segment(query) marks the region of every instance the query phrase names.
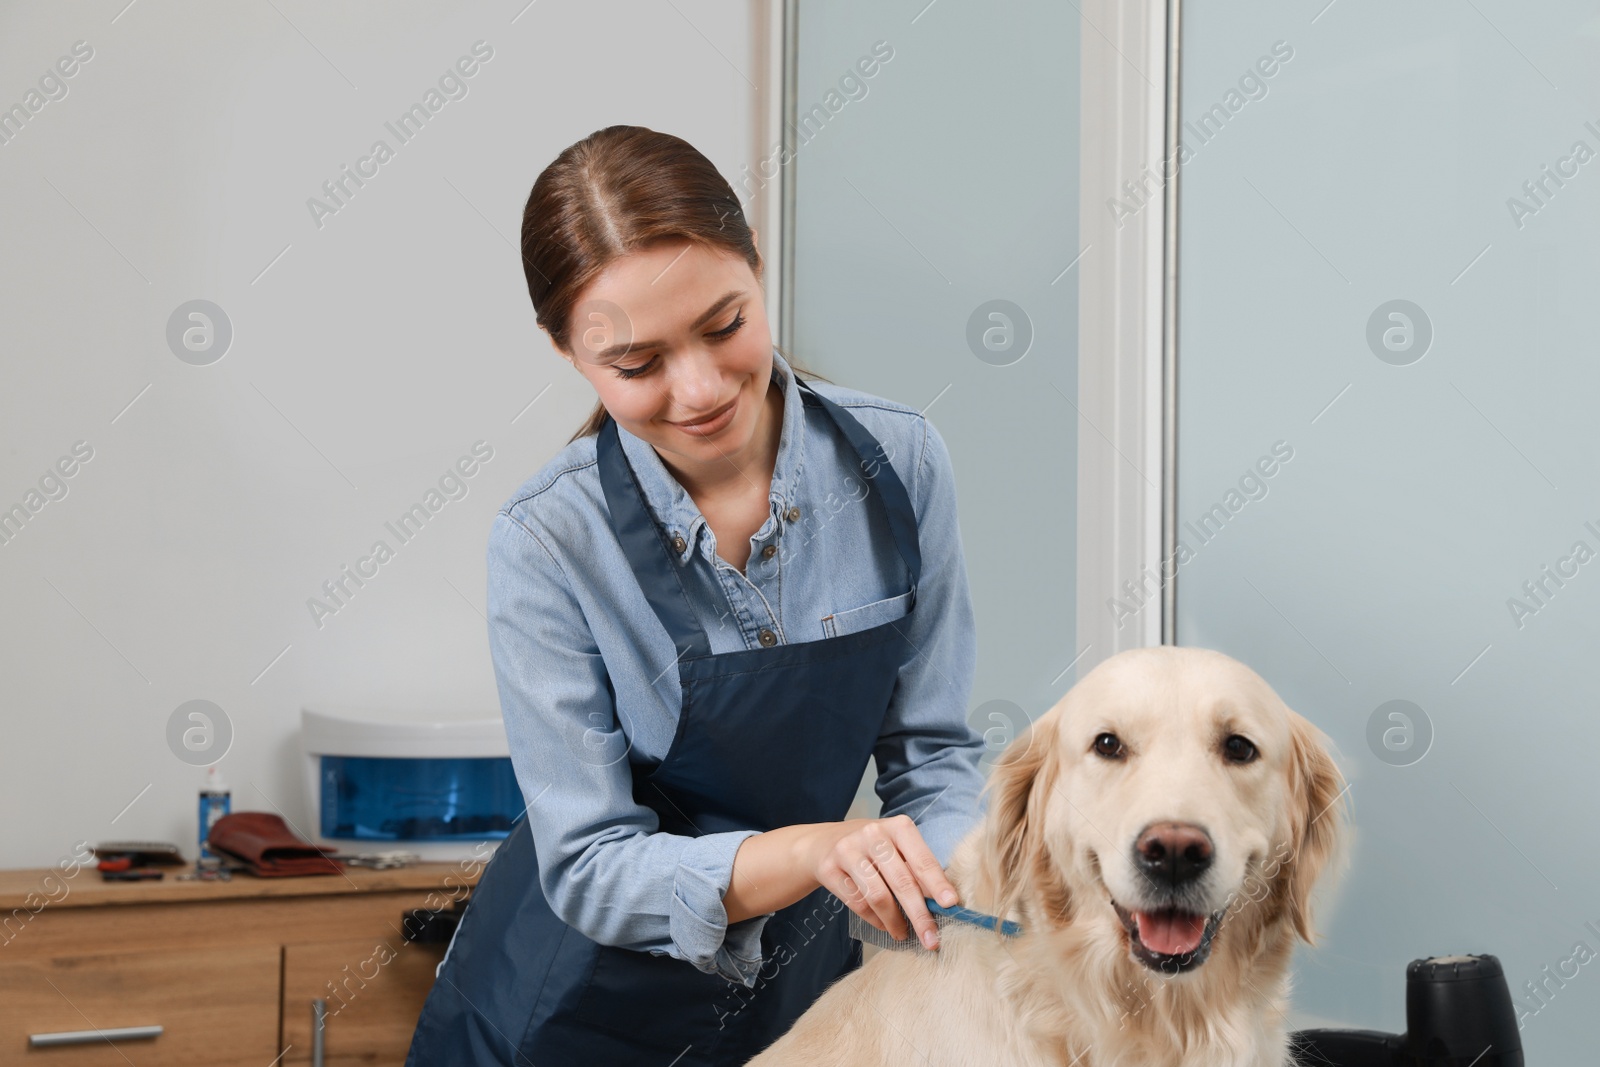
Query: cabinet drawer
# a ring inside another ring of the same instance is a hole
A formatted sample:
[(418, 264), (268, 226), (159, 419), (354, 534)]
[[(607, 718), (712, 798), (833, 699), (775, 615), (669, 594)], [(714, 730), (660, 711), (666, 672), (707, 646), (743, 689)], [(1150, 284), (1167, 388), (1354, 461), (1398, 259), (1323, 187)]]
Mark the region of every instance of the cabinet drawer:
[[(118, 1067), (154, 1065), (177, 1067), (263, 1067), (277, 1056), (281, 951), (274, 945), (170, 952), (100, 953), (0, 960), (0, 1046), (5, 1062), (57, 1067)], [(33, 1047), (30, 1035), (162, 1026), (159, 1036), (140, 1039), (94, 1037), (82, 1043)]]
[(312, 1044), (312, 1000), (325, 1000), (324, 1061), (327, 1067), (402, 1067), (424, 1003), (446, 946), (411, 944), (392, 933), (386, 937), (284, 946), (283, 1040), (288, 1049), (280, 1064), (309, 1064)]

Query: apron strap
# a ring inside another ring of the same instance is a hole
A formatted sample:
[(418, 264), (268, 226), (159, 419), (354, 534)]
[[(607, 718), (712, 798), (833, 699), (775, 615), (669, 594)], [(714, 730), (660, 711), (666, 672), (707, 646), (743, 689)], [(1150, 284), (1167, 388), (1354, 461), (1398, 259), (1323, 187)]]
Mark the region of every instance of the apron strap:
[(816, 391), (796, 375), (803, 399), (814, 398), (831, 417), (855, 448), (861, 461), (863, 477), (870, 489), (876, 489), (886, 513), (891, 532), (909, 573), (913, 604), (921, 573), (920, 543), (915, 513), (907, 491), (890, 463), (878, 440), (846, 409)]
[[(677, 558), (670, 548), (666, 532), (654, 520), (644, 502), (644, 493), (621, 445), (616, 422), (608, 414), (597, 435), (597, 458), (601, 482), (613, 527), (646, 598), (672, 640), (681, 660), (710, 656), (709, 640), (695, 618)], [(803, 403), (822, 409), (847, 438), (859, 456), (863, 481), (876, 495), (884, 509), (892, 537), (909, 573), (912, 607), (921, 575), (920, 543), (914, 510), (909, 495), (877, 439), (848, 411), (795, 376)]]
[[(599, 471), (613, 527), (638, 578), (641, 589), (678, 650), (680, 660), (710, 655), (709, 641), (694, 616), (675, 557), (671, 554), (665, 532), (648, 514), (636, 476), (621, 447), (615, 420), (608, 415), (598, 434), (597, 451)], [(659, 579), (663, 561), (671, 581)]]

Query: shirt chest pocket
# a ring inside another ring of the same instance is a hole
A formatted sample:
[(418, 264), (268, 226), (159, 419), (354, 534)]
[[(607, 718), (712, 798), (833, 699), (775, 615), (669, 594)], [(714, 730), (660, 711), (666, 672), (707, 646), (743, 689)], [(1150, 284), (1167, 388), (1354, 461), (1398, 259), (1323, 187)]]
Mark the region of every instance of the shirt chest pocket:
[(867, 630), (884, 623), (907, 616), (912, 608), (913, 591), (909, 590), (905, 593), (846, 610), (835, 612), (821, 619), (824, 636), (831, 638)]

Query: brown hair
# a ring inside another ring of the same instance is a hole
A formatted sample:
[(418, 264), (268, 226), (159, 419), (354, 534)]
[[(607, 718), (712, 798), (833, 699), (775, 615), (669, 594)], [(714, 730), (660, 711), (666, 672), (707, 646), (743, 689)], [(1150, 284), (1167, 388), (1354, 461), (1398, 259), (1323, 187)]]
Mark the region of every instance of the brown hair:
[[(639, 126), (614, 125), (597, 131), (566, 148), (538, 175), (525, 206), (521, 234), (523, 265), (537, 322), (561, 351), (570, 352), (570, 315), (585, 287), (615, 259), (662, 240), (687, 240), (743, 258), (760, 283), (763, 267), (740, 203), (725, 179), (702, 153), (680, 138)], [(602, 402), (567, 443), (598, 431), (609, 416)], [(789, 353), (777, 348), (799, 378), (829, 380), (797, 365)]]

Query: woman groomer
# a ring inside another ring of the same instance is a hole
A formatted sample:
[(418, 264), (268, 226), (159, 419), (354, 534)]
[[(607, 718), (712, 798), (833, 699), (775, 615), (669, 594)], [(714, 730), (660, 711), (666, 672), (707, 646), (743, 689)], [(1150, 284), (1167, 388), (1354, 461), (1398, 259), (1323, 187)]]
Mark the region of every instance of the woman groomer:
[[(407, 1065), (741, 1064), (783, 1033), (825, 988), (862, 962), (841, 903), (897, 937), (937, 938), (923, 897), (956, 903), (941, 868), (980, 813), (982, 740), (965, 724), (976, 647), (948, 451), (932, 425), (912, 408), (840, 386), (808, 384), (773, 345), (763, 307), (760, 258), (736, 197), (714, 167), (684, 140), (642, 128), (614, 125), (567, 148), (535, 181), (522, 222), (523, 263), (539, 326), (599, 395), (600, 406), (560, 454), (518, 490), (496, 515), (488, 551), (491, 648), (514, 768), (529, 807), (485, 869), (421, 1013)], [(844, 819), (871, 756), (884, 818)]]

